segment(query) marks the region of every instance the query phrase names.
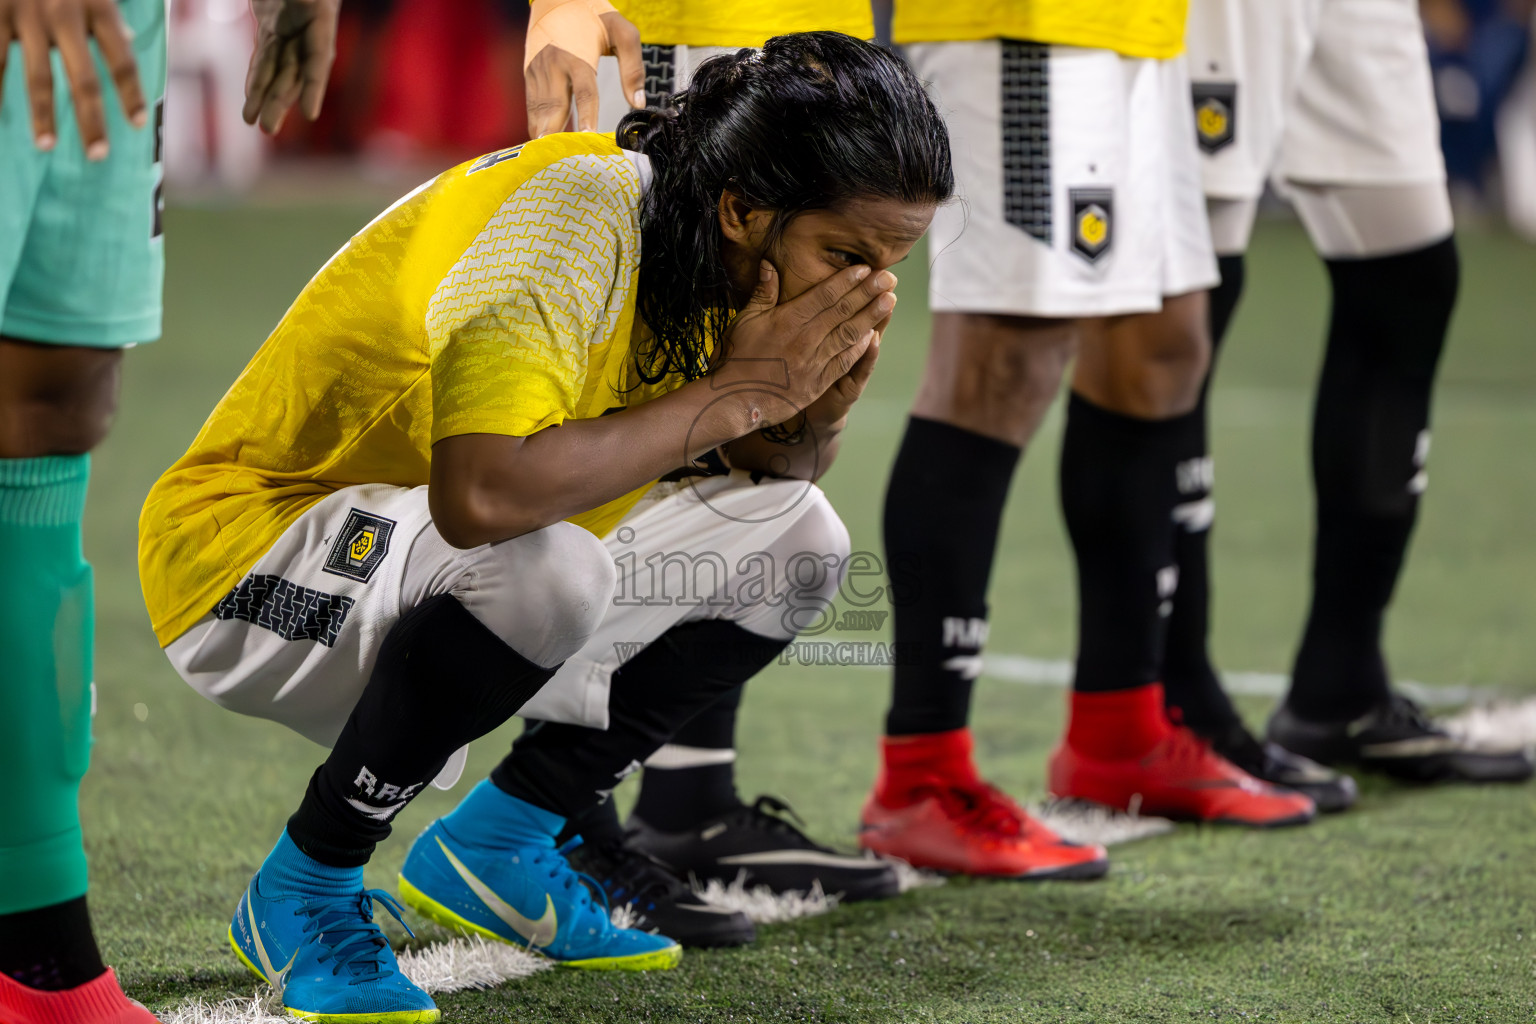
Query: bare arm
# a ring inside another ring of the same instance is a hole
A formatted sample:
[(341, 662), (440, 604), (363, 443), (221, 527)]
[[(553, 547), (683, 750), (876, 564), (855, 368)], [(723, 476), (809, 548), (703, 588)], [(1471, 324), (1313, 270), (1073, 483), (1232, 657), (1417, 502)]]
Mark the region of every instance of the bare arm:
[[(649, 402), (609, 416), (565, 423), (523, 438), (489, 434), (468, 434), (444, 438), (433, 447), (429, 500), (433, 519), (444, 538), (456, 546), (469, 547), (522, 535), (606, 503), (718, 447), (812, 406), (859, 364), (875, 339), (873, 328), (890, 314), (892, 276), (852, 267), (783, 306), (777, 305), (777, 277), (765, 263), (765, 273), (752, 300), (733, 325), (723, 362), (709, 376)], [(786, 386), (780, 390), (763, 388), (759, 370), (764, 359), (784, 364)]]

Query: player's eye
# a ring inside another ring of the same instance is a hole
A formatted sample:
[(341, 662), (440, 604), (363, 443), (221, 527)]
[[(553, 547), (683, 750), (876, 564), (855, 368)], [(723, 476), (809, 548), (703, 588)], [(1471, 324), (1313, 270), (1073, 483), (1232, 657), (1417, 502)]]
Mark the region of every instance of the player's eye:
[(835, 262), (845, 266), (852, 266), (862, 264), (867, 262), (862, 256), (845, 250), (829, 249), (828, 251)]

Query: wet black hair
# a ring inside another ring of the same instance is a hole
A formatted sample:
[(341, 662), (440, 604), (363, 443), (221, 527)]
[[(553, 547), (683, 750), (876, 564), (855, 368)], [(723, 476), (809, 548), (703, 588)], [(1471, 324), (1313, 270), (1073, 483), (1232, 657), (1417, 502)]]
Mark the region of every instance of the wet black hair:
[(666, 108), (635, 111), (623, 117), (616, 132), (619, 146), (649, 156), (655, 176), (642, 202), (638, 311), (655, 336), (636, 353), (640, 378), (651, 383), (676, 373), (691, 381), (703, 376), (732, 315), (732, 294), (722, 257), (723, 239), (717, 212), (722, 191), (730, 190), (755, 208), (775, 211), (770, 245), (796, 214), (871, 198), (938, 204), (950, 200), (954, 186), (947, 129), (918, 78), (899, 57), (879, 46), (833, 31), (776, 36), (759, 49), (743, 49), (703, 61), (686, 90), (672, 96)]

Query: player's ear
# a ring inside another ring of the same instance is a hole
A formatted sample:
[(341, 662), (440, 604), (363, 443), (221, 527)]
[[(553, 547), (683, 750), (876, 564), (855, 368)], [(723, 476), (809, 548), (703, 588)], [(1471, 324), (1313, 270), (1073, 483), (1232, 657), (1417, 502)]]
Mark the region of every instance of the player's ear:
[(723, 237), (728, 241), (747, 249), (755, 251), (754, 225), (753, 208), (740, 194), (728, 189), (723, 189), (719, 199), (717, 209)]

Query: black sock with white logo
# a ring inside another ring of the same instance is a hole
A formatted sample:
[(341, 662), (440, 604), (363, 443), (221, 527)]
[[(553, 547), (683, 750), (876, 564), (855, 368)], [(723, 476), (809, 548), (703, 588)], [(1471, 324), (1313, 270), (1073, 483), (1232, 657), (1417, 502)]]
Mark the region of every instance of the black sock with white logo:
[(491, 731), (512, 717), (555, 673), (520, 656), (450, 595), (440, 595), (406, 611), (386, 635), (370, 680), (327, 759), (314, 772), (301, 805), (286, 825), (289, 837), (306, 855), (335, 868), (365, 865), (377, 844), (390, 834), (393, 817), (439, 773), (456, 749)]
[(503, 792), (570, 819), (590, 811), (626, 776), (639, 767), (693, 717), (746, 682), (777, 657), (790, 641), (765, 637), (726, 620), (705, 620), (676, 625), (625, 663), (612, 677), (609, 701), (609, 724), (606, 730), (552, 722), (533, 722), (514, 743), (510, 754), (491, 772), (491, 781)]
[(1244, 260), (1241, 255), (1219, 257), (1221, 284), (1210, 292), (1211, 366), (1193, 414), (1181, 420), (1175, 481), (1180, 497), (1173, 513), (1176, 525), (1174, 550), (1179, 582), (1168, 621), (1162, 677), (1166, 706), (1176, 710), (1176, 718), (1204, 736), (1215, 737), (1241, 721), (1218, 676), (1209, 655), (1211, 589), (1210, 585), (1209, 546), (1215, 511), (1213, 494), (1214, 466), (1209, 447), (1209, 396), (1219, 350), (1243, 289)]
[(1380, 644), (1384, 617), (1403, 564), (1425, 483), (1433, 384), (1458, 285), (1458, 260), (1452, 238), (1423, 249), (1395, 256), (1327, 261), (1334, 294), (1329, 338), (1314, 411), (1312, 457), (1317, 506), (1312, 605), (1294, 669), (1288, 705), (1300, 717), (1318, 722), (1353, 719), (1388, 698), (1391, 683)]
[(734, 743), (736, 721), (744, 688), (740, 685), (697, 714), (647, 760), (634, 813), (653, 827), (666, 831), (682, 831), (741, 805), (734, 781), (735, 754)]
[(987, 634), (987, 590), (1008, 491), (1022, 448), (934, 420), (910, 417), (890, 478), (884, 504), (884, 538), (892, 600), (895, 661), (892, 702), (886, 718), (886, 735), (899, 736), (944, 732), (967, 726), (972, 692)]
[(1157, 681), (1162, 662), (1166, 620), (1178, 582), (1173, 553), (1173, 511), (1178, 502), (1175, 468), (1179, 460), (1181, 434), (1187, 432), (1189, 414), (1165, 421), (1150, 421), (1118, 414), (1094, 405), (1074, 392), (1069, 399), (1060, 468), (1060, 493), (1064, 517), (1076, 557), (1079, 597), (1079, 641), (1074, 688), (1080, 692), (1103, 692), (1140, 687)]

